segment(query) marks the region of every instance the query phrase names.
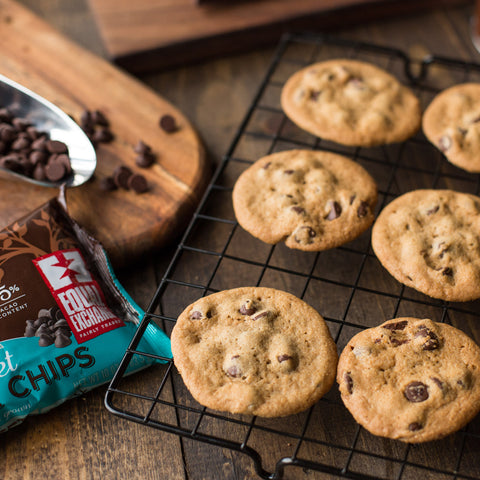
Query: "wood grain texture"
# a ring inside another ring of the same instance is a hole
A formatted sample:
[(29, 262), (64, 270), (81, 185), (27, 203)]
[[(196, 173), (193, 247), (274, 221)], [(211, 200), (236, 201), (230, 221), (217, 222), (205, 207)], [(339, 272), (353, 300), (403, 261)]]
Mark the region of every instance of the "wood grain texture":
[[(166, 244), (176, 236), (189, 218), (205, 186), (209, 171), (203, 148), (197, 134), (185, 116), (175, 107), (143, 84), (70, 41), (26, 9), (10, 0), (0, 0), (0, 23), (2, 27), (0, 71), (4, 74), (50, 100), (78, 121), (82, 111), (100, 109), (110, 121), (115, 140), (110, 144), (101, 144), (97, 150), (98, 162), (94, 180), (68, 192), (68, 204), (73, 217), (103, 243), (115, 265), (126, 265), (141, 255)], [(56, 194), (53, 190), (1, 180), (2, 193), (0, 221), (4, 226)], [(151, 190), (141, 195), (120, 190), (107, 194), (99, 188), (99, 179), (112, 174), (116, 166), (122, 163), (145, 175)], [(157, 162), (150, 168), (141, 170), (135, 166), (135, 154), (133, 148), (141, 138), (157, 154)], [(168, 113), (176, 119), (179, 129), (173, 133), (165, 133), (158, 125), (159, 117)]]
[(277, 42), (283, 32), (290, 30), (309, 29), (330, 31), (350, 25), (357, 25), (369, 20), (401, 15), (437, 6), (441, 3), (458, 4), (463, 0), (423, 0), (417, 1), (375, 0), (274, 0), (197, 2), (190, 0), (140, 0), (133, 3), (126, 0), (88, 0), (110, 57), (127, 70), (138, 73), (190, 63), (228, 53), (239, 52)]

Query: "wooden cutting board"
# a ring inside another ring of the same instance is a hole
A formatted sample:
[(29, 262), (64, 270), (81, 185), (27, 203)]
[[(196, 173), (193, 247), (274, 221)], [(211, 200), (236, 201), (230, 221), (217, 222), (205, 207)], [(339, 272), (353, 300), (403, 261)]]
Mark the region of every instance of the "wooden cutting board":
[(107, 51), (113, 60), (131, 72), (142, 72), (194, 62), (228, 53), (243, 51), (277, 41), (283, 32), (304, 29), (330, 31), (371, 20), (420, 11), (429, 8), (464, 3), (464, 0), (259, 0), (136, 0), (88, 0), (95, 17)]
[[(28, 10), (11, 0), (0, 0), (0, 72), (51, 101), (78, 121), (83, 110), (101, 110), (109, 120), (116, 140), (109, 144), (102, 144), (97, 150), (97, 168), (94, 180), (67, 191), (67, 201), (71, 215), (105, 245), (114, 266), (125, 266), (143, 254), (165, 245), (173, 239), (186, 224), (199, 200), (210, 173), (203, 148), (195, 131), (181, 112), (143, 84), (70, 41)], [(0, 226), (5, 226), (57, 194), (55, 189), (36, 187), (22, 182), (0, 179)], [(112, 174), (117, 165), (127, 165), (147, 178), (151, 190), (143, 194), (122, 190), (106, 193), (99, 188), (99, 179)], [(141, 138), (157, 155), (157, 162), (147, 170), (136, 167), (134, 147)], [(159, 117), (167, 113), (174, 117), (179, 128), (175, 133), (165, 133), (159, 126)]]

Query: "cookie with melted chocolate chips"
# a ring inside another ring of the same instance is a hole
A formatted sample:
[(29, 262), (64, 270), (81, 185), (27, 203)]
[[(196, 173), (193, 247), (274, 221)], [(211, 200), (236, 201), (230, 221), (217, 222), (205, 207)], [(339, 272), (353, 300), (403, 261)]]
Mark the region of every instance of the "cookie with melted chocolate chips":
[(478, 154), (480, 147), (480, 83), (464, 83), (450, 88), (443, 91), (436, 96), (425, 111), (422, 122), (423, 131), (430, 142), (438, 148), (452, 164), (470, 172), (480, 172), (480, 158)]
[(281, 93), (281, 105), (287, 116), (301, 128), (317, 136), (346, 145), (367, 147), (403, 141), (410, 137), (420, 128), (421, 112), (419, 101), (410, 89), (384, 70), (370, 63), (346, 59), (335, 59), (311, 65), (297, 72), (288, 79)]
[(480, 297), (480, 197), (448, 190), (416, 190), (400, 196), (385, 207), (379, 215), (372, 230), (372, 246), (376, 255), (384, 267), (400, 282), (434, 298), (450, 301), (470, 301)]
[(233, 204), (236, 217), (242, 227), (254, 236), (267, 243), (274, 244), (284, 241), (287, 247), (307, 251), (318, 251), (333, 248), (355, 239), (371, 225), (374, 219), (374, 210), (377, 199), (377, 189), (375, 181), (360, 165), (340, 155), (322, 151), (300, 150), (290, 150), (272, 154), (260, 159), (240, 175), (233, 190)]
[(288, 293), (270, 288), (244, 287), (216, 293), (198, 300), (186, 308), (179, 317), (172, 332), (171, 345), (175, 364), (192, 395), (200, 404), (216, 410), (270, 417), (286, 416), (305, 410), (321, 398), (331, 387), (334, 382), (337, 362), (337, 349), (325, 322), (314, 309), (298, 298)]
[(476, 416), (480, 409), (480, 347), (463, 332), (451, 326), (429, 320), (406, 317), (394, 319), (374, 328), (367, 329), (354, 336), (345, 347), (339, 359), (337, 378), (342, 399), (345, 405), (359, 423), (373, 434), (412, 443), (424, 442), (441, 438), (458, 430)]

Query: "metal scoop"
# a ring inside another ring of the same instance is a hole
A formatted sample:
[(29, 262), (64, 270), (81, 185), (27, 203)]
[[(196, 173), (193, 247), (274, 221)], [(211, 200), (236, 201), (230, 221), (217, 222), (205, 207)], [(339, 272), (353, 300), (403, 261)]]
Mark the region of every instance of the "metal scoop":
[(61, 184), (66, 184), (67, 187), (75, 187), (81, 185), (91, 177), (96, 167), (96, 155), (93, 145), (80, 127), (66, 114), (53, 104), (26, 88), (0, 74), (0, 108), (6, 107), (17, 117), (28, 120), (37, 130), (47, 133), (51, 140), (59, 140), (67, 145), (72, 170), (72, 174), (60, 182), (52, 182), (45, 180), (37, 180), (0, 166), (1, 171), (20, 179), (35, 184), (50, 187), (57, 187)]

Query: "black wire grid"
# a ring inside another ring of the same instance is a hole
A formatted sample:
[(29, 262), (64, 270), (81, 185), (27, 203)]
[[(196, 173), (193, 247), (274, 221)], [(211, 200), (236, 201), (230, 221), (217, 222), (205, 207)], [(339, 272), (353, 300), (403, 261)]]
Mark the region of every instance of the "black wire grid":
[(198, 455), (208, 455), (210, 451), (200, 446), (202, 442), (250, 455), (259, 478), (280, 479), (287, 467), (293, 466), (342, 478), (363, 479), (416, 479), (420, 477), (446, 479), (480, 479), (480, 420), (479, 416), (461, 431), (439, 441), (416, 445), (375, 437), (356, 424), (342, 403), (336, 386), (308, 412), (279, 419), (224, 414), (201, 407), (188, 393), (170, 358), (154, 357), (165, 362), (146, 371), (151, 387), (139, 387), (123, 374), (135, 355), (147, 355), (136, 348), (150, 322), (156, 322), (169, 334), (179, 313), (190, 303), (203, 296), (220, 290), (249, 285), (267, 286), (287, 290), (308, 302), (324, 316), (340, 350), (357, 331), (399, 316), (425, 317), (455, 325), (480, 342), (480, 302), (452, 303), (435, 300), (399, 284), (380, 265), (370, 248), (370, 232), (340, 248), (317, 253), (290, 250), (283, 245), (266, 245), (250, 236), (235, 222), (230, 193), (238, 175), (258, 158), (277, 151), (298, 148), (326, 150), (346, 155), (364, 166), (377, 181), (379, 188), (379, 210), (397, 196), (417, 188), (447, 188), (480, 195), (480, 175), (470, 174), (449, 164), (438, 150), (427, 142), (422, 133), (400, 144), (370, 148), (345, 147), (313, 136), (299, 129), (283, 115), (279, 100), (282, 86), (291, 74), (309, 64), (331, 58), (355, 58), (376, 64), (390, 72), (414, 90), (425, 107), (437, 92), (457, 83), (480, 80), (480, 65), (434, 56), (415, 62), (400, 50), (310, 34), (286, 35), (281, 41), (263, 81), (226, 155), (217, 170), (153, 298), (143, 321), (107, 391), (106, 406), (111, 412), (129, 420), (198, 441)]

